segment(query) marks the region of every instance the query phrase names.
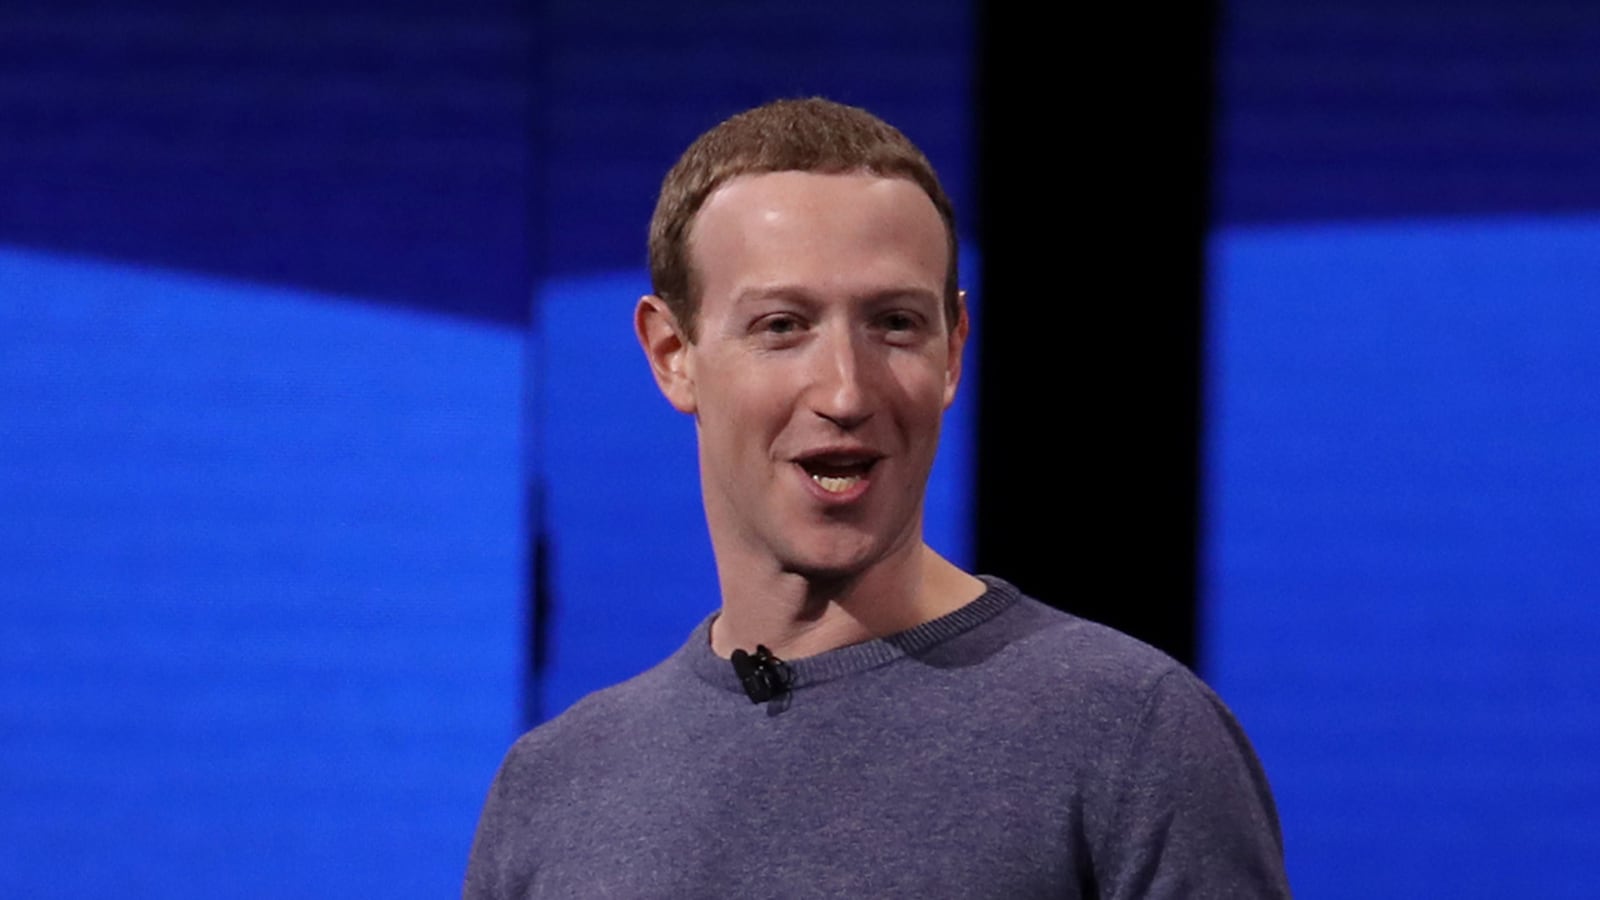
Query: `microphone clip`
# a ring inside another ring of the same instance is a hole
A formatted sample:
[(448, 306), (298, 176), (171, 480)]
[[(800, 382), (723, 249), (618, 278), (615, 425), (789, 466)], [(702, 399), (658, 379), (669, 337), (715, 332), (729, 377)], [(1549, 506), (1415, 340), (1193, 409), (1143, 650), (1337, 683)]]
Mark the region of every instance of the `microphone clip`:
[(792, 669), (789, 665), (772, 654), (765, 645), (758, 645), (753, 654), (737, 648), (731, 653), (731, 662), (745, 692), (754, 705), (766, 702), (787, 692), (793, 679)]

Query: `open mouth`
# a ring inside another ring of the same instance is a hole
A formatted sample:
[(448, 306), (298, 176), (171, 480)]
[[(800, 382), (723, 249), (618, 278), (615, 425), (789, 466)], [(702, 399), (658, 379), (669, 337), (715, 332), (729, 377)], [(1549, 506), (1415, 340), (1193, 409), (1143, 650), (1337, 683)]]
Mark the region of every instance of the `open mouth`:
[(825, 491), (835, 494), (842, 494), (848, 492), (862, 481), (877, 462), (877, 458), (863, 457), (818, 456), (797, 461), (809, 477)]

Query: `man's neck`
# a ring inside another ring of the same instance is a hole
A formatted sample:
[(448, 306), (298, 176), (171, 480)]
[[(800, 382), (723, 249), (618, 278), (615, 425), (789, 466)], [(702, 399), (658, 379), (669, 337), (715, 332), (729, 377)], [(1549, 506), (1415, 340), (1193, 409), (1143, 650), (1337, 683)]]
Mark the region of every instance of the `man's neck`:
[(851, 579), (821, 581), (792, 573), (775, 572), (758, 578), (723, 579), (723, 608), (711, 628), (712, 651), (726, 658), (737, 648), (751, 650), (761, 643), (779, 657), (797, 659), (904, 631), (953, 611), (979, 597), (987, 586), (922, 544), (903, 559), (877, 566)]

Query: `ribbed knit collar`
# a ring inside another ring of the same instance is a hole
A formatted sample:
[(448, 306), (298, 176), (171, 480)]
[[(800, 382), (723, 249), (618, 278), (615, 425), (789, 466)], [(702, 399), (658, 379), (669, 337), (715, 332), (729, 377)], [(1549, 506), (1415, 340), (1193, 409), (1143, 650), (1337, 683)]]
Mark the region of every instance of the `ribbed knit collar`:
[[(813, 656), (785, 661), (792, 673), (791, 690), (796, 690), (881, 666), (903, 657), (916, 655), (967, 632), (1012, 606), (1021, 596), (1015, 587), (999, 578), (979, 575), (989, 589), (970, 603), (945, 615), (896, 634), (839, 648)], [(728, 660), (717, 655), (711, 650), (710, 629), (715, 613), (703, 620), (675, 656), (687, 664), (698, 677), (716, 687), (742, 694), (743, 689)]]

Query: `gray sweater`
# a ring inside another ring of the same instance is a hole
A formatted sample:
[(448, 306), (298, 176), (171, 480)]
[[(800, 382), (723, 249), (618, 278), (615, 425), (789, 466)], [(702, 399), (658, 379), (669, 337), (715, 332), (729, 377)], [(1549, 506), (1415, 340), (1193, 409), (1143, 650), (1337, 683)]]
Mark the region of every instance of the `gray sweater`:
[(1288, 896), (1277, 819), (1267, 782), (1243, 733), (1218, 698), (1185, 668), (1143, 643), (1037, 603), (998, 579), (986, 578), (991, 590), (964, 608), (898, 635), (792, 661), (793, 688), (782, 700), (757, 706), (748, 701), (729, 663), (711, 653), (708, 619), (673, 656), (630, 681), (592, 695), (515, 742), (495, 779), (480, 820), (463, 891), (466, 898), (581, 897), (1251, 898)]

